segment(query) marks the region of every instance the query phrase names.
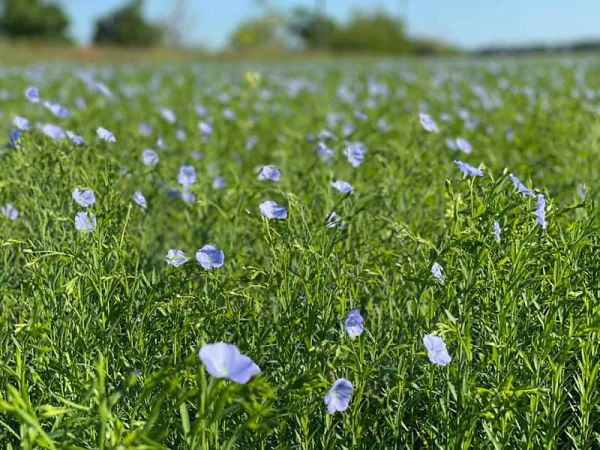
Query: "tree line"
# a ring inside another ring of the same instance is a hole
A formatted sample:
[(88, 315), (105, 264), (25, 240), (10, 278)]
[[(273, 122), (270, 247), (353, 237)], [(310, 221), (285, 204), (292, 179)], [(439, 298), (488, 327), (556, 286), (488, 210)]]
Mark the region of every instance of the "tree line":
[[(384, 12), (356, 13), (348, 23), (340, 23), (324, 14), (300, 8), (288, 13), (264, 11), (262, 16), (241, 22), (230, 36), (228, 49), (236, 52), (294, 50), (321, 50), (341, 52), (363, 52), (387, 54), (433, 54), (450, 53), (456, 51), (442, 42), (422, 39), (412, 39), (407, 36), (403, 21)], [(67, 43), (71, 41), (68, 35), (69, 19), (58, 1), (40, 0), (0, 0), (0, 36), (13, 40), (30, 40), (48, 43)], [(166, 24), (152, 24), (143, 15), (143, 0), (130, 0), (121, 7), (96, 21), (91, 42), (97, 45), (133, 46), (140, 47), (161, 45), (168, 41), (169, 30)]]
[[(23, 40), (42, 41), (46, 43), (70, 43), (71, 39), (67, 34), (69, 19), (58, 2), (39, 0), (0, 0), (0, 35), (13, 40)], [(96, 21), (92, 40), (95, 45), (146, 46), (157, 45), (161, 43), (164, 35), (164, 27), (149, 23), (143, 16), (143, 0), (131, 0), (122, 7), (101, 18)]]

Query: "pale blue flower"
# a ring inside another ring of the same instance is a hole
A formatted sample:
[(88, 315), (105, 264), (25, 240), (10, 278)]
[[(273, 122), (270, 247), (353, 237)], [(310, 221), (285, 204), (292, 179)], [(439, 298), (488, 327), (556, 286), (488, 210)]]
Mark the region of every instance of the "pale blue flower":
[(96, 131), (97, 136), (102, 140), (111, 143), (116, 143), (116, 139), (113, 133), (102, 127), (98, 127)]
[(179, 267), (189, 261), (189, 259), (183, 251), (174, 249), (169, 249), (167, 253), (166, 259), (167, 265), (174, 267)]
[(149, 166), (155, 166), (157, 165), (159, 161), (159, 157), (157, 153), (153, 150), (151, 149), (144, 149), (142, 152), (142, 160), (144, 165)]
[[(23, 131), (22, 131), (18, 129), (14, 129), (9, 135), (9, 139), (7, 144), (7, 148), (11, 148), (15, 149), (19, 147), (19, 141), (23, 134)], [(2, 153), (2, 149), (0, 149), (0, 154)]]
[(97, 224), (96, 216), (90, 213), (86, 212), (77, 212), (75, 219), (75, 227), (77, 231), (84, 232), (92, 233), (95, 229)]
[(163, 108), (159, 111), (161, 115), (164, 120), (171, 124), (175, 123), (177, 119), (175, 113), (171, 110), (167, 108)]
[(367, 116), (365, 113), (359, 110), (355, 110), (354, 113), (354, 115), (355, 119), (361, 122), (362, 122), (366, 121), (368, 117)]
[(336, 412), (343, 412), (348, 408), (353, 389), (352, 383), (348, 380), (344, 378), (340, 378), (335, 381), (332, 387), (326, 395), (323, 402), (327, 405), (328, 413), (332, 415)]
[(14, 206), (12, 203), (8, 203), (2, 207), (1, 206), (0, 211), (4, 216), (10, 220), (15, 221), (19, 216), (19, 211)]
[(473, 153), (472, 152), (472, 148), (471, 144), (464, 138), (460, 137), (456, 139), (456, 148), (464, 153), (469, 154)]
[(87, 106), (85, 101), (82, 97), (78, 97), (75, 99), (76, 107), (81, 110), (82, 110), (86, 108)]
[(151, 135), (153, 130), (151, 125), (147, 123), (141, 123), (138, 129), (140, 134), (141, 134), (144, 136), (149, 136)]
[(233, 121), (236, 119), (236, 115), (235, 114), (232, 110), (227, 108), (228, 109), (224, 109), (222, 113), (224, 119), (228, 121)]
[(214, 178), (212, 184), (213, 189), (217, 189), (218, 190), (223, 189), (227, 187), (227, 183), (223, 176), (218, 176)]
[(419, 115), (420, 122), (422, 126), (426, 131), (434, 133), (439, 133), (439, 129), (435, 121), (431, 118), (429, 114), (421, 112)]
[(205, 155), (201, 151), (195, 150), (190, 153), (191, 157), (196, 161), (200, 161), (203, 160)]
[(342, 117), (341, 113), (337, 112), (329, 112), (326, 114), (326, 118), (327, 126), (330, 128), (335, 128), (338, 124), (342, 118)]
[(500, 225), (498, 221), (495, 221), (493, 224), (493, 234), (494, 232), (495, 239), (497, 242), (501, 242), (501, 229)]
[(216, 268), (220, 268), (224, 263), (224, 254), (222, 250), (212, 244), (208, 244), (199, 249), (196, 253), (196, 259), (200, 265), (202, 267), (206, 270), (211, 270)]
[(176, 139), (181, 142), (185, 140), (186, 138), (186, 134), (184, 130), (182, 129), (177, 129), (176, 132)]
[(226, 379), (241, 384), (245, 384), (254, 376), (260, 372), (259, 366), (250, 358), (240, 353), (239, 349), (235, 345), (221, 342), (212, 344), (206, 344), (199, 350), (199, 358), (204, 365), (208, 373), (215, 378)]
[(318, 137), (319, 135), (319, 139), (324, 140), (333, 140), (335, 139), (335, 135), (330, 131), (326, 129), (320, 131)]
[(184, 202), (188, 204), (191, 204), (195, 202), (196, 201), (196, 197), (195, 194), (189, 191), (184, 189), (182, 193), (181, 191), (181, 197)]
[(200, 117), (205, 117), (208, 113), (207, 108), (202, 105), (198, 104), (197, 106), (196, 104), (195, 110), (196, 114)]
[(112, 98), (113, 96), (112, 92), (110, 90), (106, 85), (101, 82), (95, 82), (93, 87), (95, 88), (93, 89), (99, 92), (103, 95), (108, 98)]
[(581, 201), (585, 201), (586, 197), (586, 191), (587, 191), (585, 183), (579, 183), (576, 188), (577, 194), (579, 198)]
[(280, 171), (274, 166), (269, 165), (260, 167), (258, 174), (258, 181), (264, 181), (268, 180), (273, 181), (278, 181), (281, 175)]
[(41, 128), (42, 133), (51, 138), (54, 140), (61, 140), (65, 139), (65, 134), (62, 128), (56, 125), (52, 124), (44, 124)]
[(432, 272), (433, 277), (442, 282), (446, 281), (442, 272), (443, 270), (442, 266), (438, 263), (434, 262), (431, 269), (431, 274)]
[(546, 202), (544, 197), (541, 193), (537, 195), (537, 200), (535, 213), (538, 223), (543, 229), (547, 229), (546, 212)]
[(365, 145), (361, 142), (356, 142), (354, 143), (348, 143), (344, 150), (344, 154), (345, 154), (349, 162), (352, 166), (356, 168), (356, 167), (360, 166), (364, 159), (365, 154), (367, 150)]
[(202, 136), (206, 138), (210, 137), (213, 133), (213, 128), (211, 124), (205, 121), (200, 121), (198, 124), (198, 128)]
[(354, 189), (348, 182), (340, 180), (336, 180), (331, 183), (332, 187), (336, 190), (344, 194), (348, 194), (353, 193)]
[(316, 146), (316, 150), (319, 156), (323, 162), (330, 162), (335, 156), (335, 154), (333, 150), (327, 146), (324, 142), (320, 141), (319, 141)]
[(30, 124), (29, 120), (23, 117), (16, 115), (13, 119), (12, 123), (20, 130), (23, 131), (29, 131), (30, 129)]
[(80, 136), (72, 132), (67, 130), (66, 133), (67, 138), (76, 145), (83, 145), (85, 144), (85, 140)]
[(514, 141), (515, 135), (515, 131), (511, 128), (510, 128), (506, 130), (505, 135), (506, 140), (510, 142)]
[(326, 224), (327, 228), (338, 228), (343, 230), (345, 228), (345, 224), (342, 222), (342, 218), (334, 211), (332, 211), (332, 212), (328, 214), (326, 218), (327, 220)]
[(265, 217), (269, 219), (275, 219), (282, 220), (287, 218), (287, 210), (285, 206), (278, 205), (276, 202), (270, 200), (266, 201), (259, 205), (259, 209), (261, 214)]
[(147, 210), (147, 203), (146, 199), (140, 190), (136, 190), (133, 196), (133, 199), (139, 206), (145, 210), (146, 208)]
[(517, 190), (517, 192), (533, 198), (535, 197), (534, 193), (529, 189), (525, 187), (521, 181), (515, 176), (511, 173), (509, 177), (511, 181)]
[(384, 118), (380, 118), (379, 120), (378, 118), (376, 125), (379, 131), (383, 132), (381, 133), (386, 133), (390, 131), (391, 130), (391, 126), (389, 124)]
[(456, 160), (454, 162), (460, 170), (465, 176), (475, 177), (479, 177), (483, 176), (483, 172), (481, 170), (474, 167), (466, 163)]
[(424, 336), (423, 343), (427, 350), (429, 360), (434, 364), (442, 366), (446, 366), (450, 363), (452, 359), (447, 350), (445, 343), (441, 337), (428, 334)]
[(450, 138), (447, 138), (445, 141), (446, 145), (448, 149), (453, 151), (458, 150), (458, 145), (457, 147), (456, 141)]
[(189, 188), (194, 184), (197, 179), (196, 171), (194, 167), (186, 165), (182, 165), (179, 170), (177, 178), (179, 184), (185, 188)]
[(245, 141), (245, 149), (248, 151), (252, 151), (255, 147), (258, 144), (259, 140), (258, 136), (249, 136)]
[(25, 97), (32, 103), (39, 103), (40, 100), (39, 91), (37, 87), (28, 87), (25, 91)]
[(357, 309), (353, 309), (347, 316), (345, 320), (345, 329), (350, 338), (359, 337), (363, 332), (363, 322), (364, 320), (360, 313)]
[(342, 127), (342, 135), (346, 138), (350, 137), (356, 130), (355, 126), (351, 123), (345, 123)]
[(66, 108), (56, 102), (45, 101), (44, 106), (56, 117), (60, 119), (64, 119), (70, 116), (70, 111)]
[(93, 190), (80, 190), (76, 188), (72, 193), (72, 197), (80, 206), (84, 207), (88, 207), (94, 204), (96, 200)]

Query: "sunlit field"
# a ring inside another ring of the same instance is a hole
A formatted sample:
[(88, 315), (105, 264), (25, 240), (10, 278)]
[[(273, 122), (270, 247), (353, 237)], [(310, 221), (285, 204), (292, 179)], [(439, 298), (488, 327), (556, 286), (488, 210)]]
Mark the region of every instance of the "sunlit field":
[(600, 449), (600, 232), (597, 203), (600, 168), (600, 63), (593, 59), (534, 60), (517, 61), (391, 61), (271, 64), (47, 65), (0, 70), (0, 117), (4, 132), (0, 160), (0, 448), (98, 449)]

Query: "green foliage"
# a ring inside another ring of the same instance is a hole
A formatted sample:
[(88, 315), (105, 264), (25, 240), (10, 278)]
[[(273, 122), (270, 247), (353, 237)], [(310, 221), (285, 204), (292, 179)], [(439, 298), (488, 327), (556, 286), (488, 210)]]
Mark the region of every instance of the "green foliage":
[[(70, 106), (81, 96), (87, 105), (59, 123), (87, 139), (83, 147), (45, 137), (35, 126), (21, 138), (18, 149), (4, 149), (0, 157), (0, 206), (12, 202), (22, 213), (15, 222), (0, 216), (0, 448), (99, 449), (516, 449), (594, 449), (600, 447), (600, 225), (599, 221), (600, 127), (594, 96), (585, 95), (600, 79), (600, 66), (593, 60), (486, 64), (372, 61), (368, 64), (346, 63), (254, 67), (261, 75), (243, 76), (247, 69), (232, 65), (88, 69), (113, 92), (112, 98), (84, 88), (72, 67), (50, 66), (39, 69), (39, 91)], [(210, 377), (196, 356), (203, 342), (233, 342), (260, 366), (262, 373), (244, 386)], [(344, 139), (328, 141), (337, 154), (329, 166), (321, 161), (307, 136), (328, 128), (339, 137), (346, 121), (357, 125), (351, 140), (364, 142), (369, 150), (361, 166), (353, 169), (343, 156)], [(223, 249), (226, 263), (217, 271), (205, 272), (193, 259), (179, 268), (167, 267), (164, 260), (168, 248), (182, 249), (189, 255), (211, 241)], [(70, 197), (74, 188), (93, 188), (98, 202), (88, 209), (98, 216), (98, 229), (89, 235), (76, 232), (72, 220), (80, 208)], [(322, 399), (336, 378), (347, 377), (355, 387), (348, 411), (329, 417)], [(6, 97), (0, 107), (5, 119), (20, 113), (35, 123), (50, 122), (47, 110), (16, 95)], [(193, 164), (199, 172), (192, 205), (171, 197), (166, 191), (177, 188), (176, 175), (181, 164)], [(535, 222), (535, 200), (518, 194), (507, 176), (511, 171), (548, 200), (546, 231)], [(443, 336), (453, 360), (446, 368), (430, 364), (421, 340), (429, 332)], [(269, 198), (288, 206), (288, 220), (273, 223), (258, 215), (258, 205)], [(32, 81), (19, 70), (0, 73), (3, 90), (20, 94)], [(365, 317), (363, 336), (352, 340), (344, 333), (344, 316), (357, 307)], [(205, 105), (214, 128), (214, 136), (201, 142), (195, 104)], [(255, 169), (258, 164), (274, 164), (283, 171), (279, 183), (258, 182)], [(165, 140), (157, 167), (142, 166), (141, 149), (155, 146), (158, 136)], [(458, 158), (484, 169), (483, 178), (465, 179), (452, 162)], [(420, 127), (418, 113), (425, 105), (440, 127), (440, 134), (428, 134)], [(466, 137), (474, 147), (470, 156), (447, 149), (446, 139)], [(329, 187), (333, 178), (350, 181), (356, 191), (345, 197)], [(327, 229), (325, 216), (334, 209), (344, 219), (345, 229)], [(96, 126), (108, 127), (118, 140), (112, 145), (95, 138)], [(148, 211), (139, 208), (130, 198), (137, 188), (148, 198)], [(430, 271), (433, 261), (444, 266), (445, 284), (434, 280)], [(163, 106), (175, 110), (177, 125), (168, 124), (158, 113)], [(217, 170), (229, 185), (218, 191), (211, 186)], [(154, 127), (151, 137), (137, 133), (141, 121)], [(235, 122), (223, 119), (223, 102), (237, 115)], [(491, 232), (494, 221), (501, 223), (502, 240), (498, 243)], [(243, 145), (251, 135), (260, 139), (250, 152)], [(327, 113), (338, 112), (339, 124), (327, 125)], [(356, 101), (339, 100), (343, 90), (350, 90)], [(388, 120), (390, 131), (380, 131), (378, 119)], [(354, 120), (357, 108), (368, 116), (364, 121)], [(177, 128), (187, 132), (183, 140), (176, 139)]]
[(422, 39), (412, 39), (406, 35), (403, 21), (381, 11), (369, 14), (356, 13), (348, 23), (340, 24), (326, 15), (303, 8), (298, 8), (286, 17), (272, 14), (248, 21), (242, 22), (230, 37), (230, 48), (243, 51), (293, 48), (307, 50), (327, 50), (335, 52), (381, 54), (409, 54), (424, 55), (457, 53), (455, 49), (440, 42)]
[(63, 41), (67, 40), (65, 33), (69, 23), (68, 19), (58, 5), (38, 0), (4, 0), (0, 5), (0, 33), (12, 38), (21, 39), (25, 38), (30, 39), (42, 39), (45, 41)]
[(291, 34), (301, 40), (307, 49), (327, 48), (329, 45), (329, 40), (330, 36), (334, 36), (338, 31), (338, 26), (335, 21), (326, 16), (315, 13), (303, 8), (299, 8), (294, 10), (289, 21), (288, 27)]
[(353, 52), (362, 52), (392, 54), (397, 53), (409, 53), (410, 49), (410, 42), (404, 30), (404, 25), (401, 20), (392, 17), (382, 12), (378, 12), (371, 14), (366, 14), (358, 13), (344, 26), (337, 29), (330, 38), (330, 45), (333, 50)]
[(97, 21), (93, 39), (94, 43), (102, 45), (136, 46), (145, 47), (155, 45), (161, 42), (162, 34), (161, 28), (148, 23), (142, 13), (143, 0), (132, 0), (131, 2), (106, 17), (102, 18)]
[(248, 20), (241, 22), (229, 38), (229, 47), (238, 51), (267, 50), (281, 50), (285, 48), (285, 36), (282, 35), (282, 17), (275, 15), (269, 15), (258, 18)]

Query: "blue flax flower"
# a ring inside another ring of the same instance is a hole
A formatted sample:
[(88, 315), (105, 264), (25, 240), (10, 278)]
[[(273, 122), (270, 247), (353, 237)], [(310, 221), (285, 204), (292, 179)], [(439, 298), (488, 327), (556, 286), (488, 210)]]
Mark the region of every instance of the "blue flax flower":
[(365, 154), (367, 150), (365, 145), (359, 141), (354, 143), (348, 143), (344, 151), (344, 155), (345, 154), (350, 164), (355, 168), (359, 166), (363, 162)]
[(80, 190), (76, 188), (72, 193), (72, 197), (79, 205), (84, 207), (88, 207), (94, 204), (96, 200), (95, 201), (95, 196), (93, 190)]
[(442, 282), (446, 281), (442, 272), (443, 268), (442, 267), (439, 263), (435, 262), (434, 263), (431, 268), (431, 272), (433, 276), (433, 277)]
[(7, 218), (10, 220), (15, 221), (19, 216), (19, 211), (15, 208), (13, 204), (9, 203), (0, 208), (0, 212)]
[(37, 87), (28, 87), (25, 91), (25, 97), (32, 103), (39, 103), (40, 100), (39, 91)]
[(519, 179), (519, 178), (515, 176), (511, 173), (509, 177), (511, 181), (517, 190), (517, 192), (530, 197), (534, 198), (535, 196), (533, 192), (529, 189), (523, 185), (523, 184)]
[(196, 254), (196, 259), (200, 265), (202, 267), (206, 270), (211, 270), (216, 268), (220, 268), (224, 263), (224, 254), (222, 250), (212, 244), (208, 244), (199, 249)]
[(281, 175), (280, 171), (274, 166), (269, 165), (267, 166), (261, 166), (258, 172), (258, 181), (278, 181)]
[(352, 309), (345, 319), (345, 329), (349, 337), (352, 338), (360, 336), (363, 332), (363, 322), (364, 320), (360, 313), (357, 309)]
[(167, 265), (174, 267), (178, 267), (186, 263), (189, 259), (183, 251), (175, 249), (169, 249), (167, 253), (166, 259)]
[(428, 334), (424, 336), (423, 343), (427, 350), (429, 360), (434, 364), (444, 366), (448, 365), (452, 359), (447, 350), (445, 343), (441, 337)]
[(348, 408), (353, 389), (352, 383), (348, 380), (344, 378), (340, 378), (336, 380), (331, 388), (324, 398), (324, 402), (328, 408), (328, 413), (332, 415), (337, 412), (343, 412)]
[(133, 196), (133, 199), (137, 205), (138, 204), (141, 208), (145, 209), (147, 209), (147, 203), (146, 199), (140, 190), (136, 190)]
[(96, 216), (90, 213), (86, 212), (77, 212), (75, 219), (75, 227), (77, 231), (84, 232), (92, 233), (95, 229), (97, 224)]
[(42, 134), (43, 133), (54, 140), (61, 140), (65, 139), (65, 134), (62, 128), (56, 125), (52, 124), (46, 124), (41, 127)]
[(108, 130), (102, 127), (98, 127), (96, 131), (97, 136), (102, 140), (111, 143), (116, 143), (116, 139), (114, 135)]
[(423, 128), (427, 131), (431, 133), (439, 133), (439, 129), (437, 124), (436, 123), (431, 117), (431, 116), (426, 113), (421, 112), (419, 115), (420, 122)]
[(142, 152), (142, 160), (144, 165), (149, 166), (153, 166), (157, 165), (159, 161), (159, 157), (155, 151), (151, 149), (144, 149)]
[(338, 191), (344, 194), (348, 194), (353, 193), (354, 189), (348, 182), (340, 180), (336, 180), (331, 183), (332, 187)]
[(479, 169), (476, 168), (472, 166), (467, 163), (462, 162), (458, 160), (455, 160), (454, 162), (462, 173), (466, 176), (475, 177), (479, 177), (483, 176), (483, 172)]
[(195, 182), (197, 178), (196, 172), (194, 167), (186, 165), (182, 165), (179, 170), (177, 178), (180, 185), (187, 189), (192, 186)]
[(543, 229), (547, 229), (546, 212), (546, 203), (545, 198), (542, 194), (538, 194), (535, 213), (538, 223)]
[(495, 221), (493, 224), (493, 231), (495, 238), (497, 242), (501, 242), (501, 229), (500, 225), (498, 221)]
[(67, 130), (66, 135), (69, 140), (76, 145), (83, 145), (85, 144), (85, 140), (80, 136), (72, 132)]
[(246, 384), (252, 377), (260, 372), (260, 368), (250, 357), (243, 355), (235, 345), (221, 342), (212, 344), (206, 344), (199, 350), (199, 358), (204, 365), (208, 373), (215, 378), (226, 379), (241, 384)]
[(279, 205), (275, 202), (271, 200), (266, 201), (259, 205), (259, 209), (261, 214), (268, 219), (277, 219), (282, 220), (287, 218), (287, 210), (285, 206)]
[(18, 115), (16, 115), (13, 119), (12, 123), (20, 130), (23, 131), (29, 131), (30, 129), (30, 124), (29, 120), (25, 118)]
[(473, 153), (472, 152), (472, 148), (471, 144), (464, 138), (461, 137), (457, 138), (455, 142), (456, 144), (456, 148), (464, 153), (469, 154)]

